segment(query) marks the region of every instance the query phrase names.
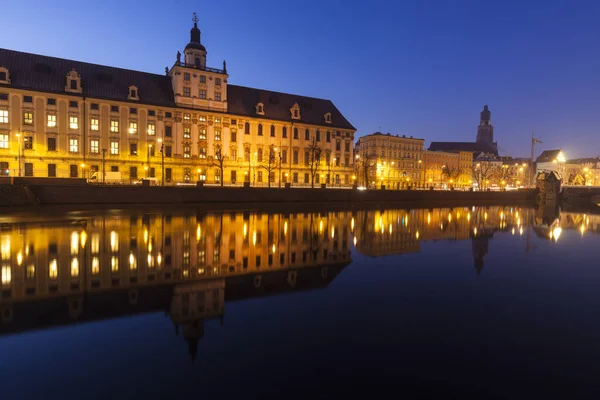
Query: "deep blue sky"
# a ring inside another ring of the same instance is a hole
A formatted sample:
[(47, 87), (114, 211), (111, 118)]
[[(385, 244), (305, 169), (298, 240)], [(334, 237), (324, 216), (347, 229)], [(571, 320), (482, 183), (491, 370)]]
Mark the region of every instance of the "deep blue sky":
[(199, 14), (202, 39), (208, 50), (208, 64), (219, 68), (226, 58), (231, 83), (331, 99), (358, 130), (359, 136), (379, 130), (425, 138), (427, 143), (436, 140), (474, 140), (481, 109), (486, 102), (491, 109), (496, 139), (503, 154), (527, 157), (532, 130), (545, 141), (537, 150), (562, 147), (569, 157), (600, 155), (600, 134), (598, 127), (600, 52), (600, 2), (596, 1), (356, 1), (304, 0), (296, 3), (277, 0), (249, 1), (150, 1), (108, 0), (89, 2), (32, 0), (25, 3), (11, 0), (3, 4), (0, 19), (1, 47), (157, 73), (175, 61), (175, 54), (188, 43), (193, 10)]

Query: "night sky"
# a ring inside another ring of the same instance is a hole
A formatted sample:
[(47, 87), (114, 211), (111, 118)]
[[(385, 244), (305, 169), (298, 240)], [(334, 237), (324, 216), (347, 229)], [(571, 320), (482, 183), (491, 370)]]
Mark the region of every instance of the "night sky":
[(502, 155), (529, 156), (531, 131), (544, 141), (536, 150), (536, 156), (544, 149), (563, 147), (568, 158), (600, 155), (598, 120), (600, 56), (600, 1), (352, 1), (306, 0), (295, 2), (275, 0), (253, 1), (148, 1), (108, 0), (89, 2), (32, 0), (27, 2), (4, 1), (0, 18), (0, 47), (162, 74), (165, 67), (173, 65), (177, 50), (182, 51), (189, 40), (192, 12), (198, 12), (203, 43), (208, 49), (208, 65), (219, 68), (226, 58), (230, 83), (331, 99), (357, 129), (358, 137), (378, 130), (426, 138), (426, 147), (430, 141), (474, 141), (482, 105), (489, 105), (500, 151)]

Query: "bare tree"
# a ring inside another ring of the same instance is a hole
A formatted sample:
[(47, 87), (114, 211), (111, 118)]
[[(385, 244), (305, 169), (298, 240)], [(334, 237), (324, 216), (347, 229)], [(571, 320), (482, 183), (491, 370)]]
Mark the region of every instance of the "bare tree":
[(458, 181), (458, 179), (462, 173), (461, 169), (457, 167), (444, 165), (442, 168), (442, 177), (446, 177), (450, 182), (452, 188), (453, 184)]
[(357, 175), (361, 178), (363, 185), (368, 188), (370, 184), (374, 171), (376, 167), (375, 161), (375, 157), (371, 156), (366, 151), (365, 154), (359, 156), (355, 164), (357, 171)]
[(473, 167), (473, 181), (477, 183), (479, 190), (483, 190), (489, 183), (489, 180), (495, 176), (496, 169), (493, 163), (489, 162), (477, 162)]
[(516, 168), (512, 165), (505, 164), (500, 166), (496, 166), (494, 172), (495, 178), (499, 180), (502, 186), (503, 186), (510, 182), (516, 178)]
[(307, 165), (309, 172), (311, 180), (311, 188), (314, 188), (314, 182), (319, 170), (321, 162), (322, 150), (320, 146), (316, 142), (313, 137), (312, 143), (305, 149), (308, 153), (308, 163)]
[(216, 144), (215, 147), (215, 154), (213, 160), (213, 164), (211, 165), (218, 167), (220, 171), (220, 186), (224, 186), (224, 172), (225, 156), (223, 153), (223, 149), (221, 144)]
[(271, 188), (271, 177), (273, 172), (278, 168), (280, 160), (278, 158), (276, 154), (275, 146), (270, 144), (268, 154), (265, 160), (261, 166), (263, 168), (266, 170), (267, 174), (268, 187)]

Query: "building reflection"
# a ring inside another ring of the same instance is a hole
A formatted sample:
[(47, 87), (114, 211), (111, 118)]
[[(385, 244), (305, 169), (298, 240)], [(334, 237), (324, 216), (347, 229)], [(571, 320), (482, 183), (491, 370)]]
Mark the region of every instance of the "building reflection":
[(582, 233), (589, 232), (600, 233), (600, 215), (591, 215), (571, 213), (561, 213), (556, 209), (549, 210), (543, 209), (532, 210), (527, 208), (493, 206), (495, 207), (472, 207), (425, 209), (402, 209), (375, 211), (358, 211), (352, 224), (356, 223), (353, 240), (358, 252), (374, 257), (420, 252), (422, 242), (444, 240), (459, 241), (470, 239), (475, 271), (479, 274), (484, 267), (491, 241), (496, 233), (501, 232), (518, 236), (524, 236), (527, 251), (529, 247), (529, 233), (531, 228), (536, 235), (547, 239), (558, 240), (563, 229), (579, 229)]
[(33, 219), (4, 225), (0, 235), (1, 274), (0, 291), (1, 334), (79, 321), (92, 320), (150, 311), (164, 310), (189, 343), (193, 354), (198, 339), (202, 336), (204, 320), (223, 317), (225, 301), (297, 290), (307, 290), (327, 286), (351, 259), (349, 244), (351, 214), (347, 212), (292, 214), (258, 214), (237, 212), (210, 214), (121, 214), (71, 218), (61, 221), (37, 222)]
[(577, 229), (583, 234), (600, 233), (600, 216), (505, 207), (473, 207), (410, 210), (356, 211), (313, 213), (192, 213), (183, 211), (170, 214), (126, 212), (44, 218), (34, 215), (0, 223), (0, 335), (58, 325), (156, 311), (163, 311), (173, 323), (175, 332), (189, 342), (190, 357), (195, 358), (206, 320), (223, 319), (226, 302), (250, 298), (326, 287), (351, 260), (351, 243), (361, 253), (372, 257), (420, 252), (422, 242), (443, 240), (460, 241), (470, 240), (475, 272), (480, 273), (491, 248), (490, 242), (498, 232), (524, 237), (529, 248), (529, 231), (543, 238), (558, 241), (562, 230)]

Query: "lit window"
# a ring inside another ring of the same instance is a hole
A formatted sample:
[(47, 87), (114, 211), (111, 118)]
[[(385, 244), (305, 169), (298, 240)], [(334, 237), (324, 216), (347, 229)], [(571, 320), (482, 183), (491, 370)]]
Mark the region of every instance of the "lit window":
[(129, 133), (132, 134), (137, 134), (137, 122), (135, 122), (133, 121), (129, 123)]
[(119, 121), (117, 120), (111, 120), (110, 132), (114, 133), (118, 133), (119, 131)]
[(54, 279), (56, 279), (58, 275), (58, 266), (57, 261), (56, 259), (52, 259), (49, 263), (49, 267), (48, 271), (49, 275), (49, 278)]
[(57, 124), (56, 119), (56, 115), (54, 114), (48, 114), (47, 117), (47, 127), (56, 127)]
[(92, 131), (98, 131), (99, 129), (99, 120), (96, 118), (92, 118), (90, 123), (90, 127)]
[(221, 117), (215, 117), (214, 120), (215, 123), (221, 123)]
[(23, 114), (23, 123), (26, 125), (32, 125), (33, 123), (33, 112), (31, 111), (24, 111)]
[(73, 277), (75, 278), (79, 276), (79, 261), (77, 257), (73, 257), (71, 263), (71, 277)]
[(184, 139), (190, 139), (191, 137), (191, 128), (189, 127), (184, 127), (183, 134)]
[(191, 89), (188, 87), (184, 87), (183, 93), (184, 97), (190, 97), (191, 95)]
[(148, 128), (147, 130), (148, 136), (154, 136), (156, 133), (156, 127), (154, 122), (149, 122), (148, 124)]
[(78, 139), (72, 138), (70, 139), (69, 140), (69, 151), (73, 153), (77, 153), (78, 151)]
[(31, 264), (27, 266), (26, 271), (26, 277), (29, 279), (34, 279), (35, 277), (35, 265)]
[(191, 148), (189, 144), (185, 144), (184, 147), (184, 155), (183, 153), (184, 158), (190, 158), (191, 156)]
[(215, 92), (215, 101), (221, 101), (221, 92)]
[(92, 260), (92, 269), (91, 271), (93, 275), (97, 275), (99, 274), (100, 266), (99, 257), (93, 257)]
[(199, 95), (200, 99), (206, 99), (206, 90), (202, 89), (199, 91)]
[(0, 123), (8, 123), (8, 110), (4, 109), (0, 109)]
[(200, 116), (199, 117), (199, 121), (201, 122), (205, 122), (207, 121), (207, 117), (204, 115)]
[(185, 122), (189, 122), (191, 120), (191, 116), (190, 113), (184, 113), (184, 114), (183, 118)]
[(206, 149), (205, 147), (201, 147), (199, 150), (199, 158), (202, 159), (206, 159), (207, 155)]
[(99, 152), (99, 141), (97, 140), (91, 140), (90, 145), (90, 152), (93, 154), (98, 154)]
[(76, 116), (70, 116), (69, 119), (69, 125), (70, 129), (78, 129), (78, 117)]
[(118, 272), (119, 268), (119, 260), (117, 256), (112, 256), (111, 259), (111, 272)]
[(0, 134), (0, 148), (7, 149), (9, 148), (9, 138), (8, 134)]
[(110, 144), (110, 154), (114, 155), (118, 155), (119, 153), (119, 142), (117, 141), (111, 141)]
[(214, 132), (215, 136), (214, 140), (217, 141), (221, 141), (221, 130), (217, 129), (216, 128)]
[(200, 128), (199, 131), (199, 140), (206, 140), (206, 129), (204, 128)]
[(10, 285), (11, 281), (12, 281), (11, 271), (11, 267), (8, 265), (3, 265), (1, 271), (1, 283), (4, 285)]

